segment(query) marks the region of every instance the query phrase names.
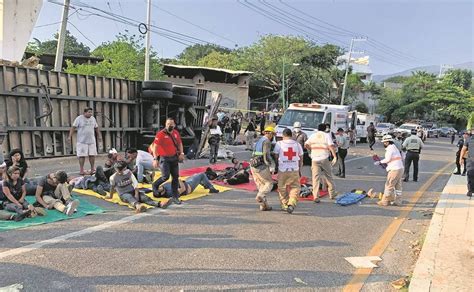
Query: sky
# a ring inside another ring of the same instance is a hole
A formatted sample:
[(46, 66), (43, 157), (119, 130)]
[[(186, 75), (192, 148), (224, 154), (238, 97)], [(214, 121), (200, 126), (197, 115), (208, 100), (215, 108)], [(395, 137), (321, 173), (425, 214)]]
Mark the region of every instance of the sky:
[[(307, 37), (319, 44), (332, 43), (348, 48), (352, 37), (365, 36), (367, 40), (354, 42), (355, 57), (370, 55), (370, 67), (375, 75), (395, 73), (418, 66), (447, 64), (451, 65), (474, 61), (474, 19), (474, 0), (316, 0), (310, 1), (280, 0), (152, 0), (152, 25), (195, 38), (193, 42), (208, 42), (231, 48), (248, 46), (265, 34), (294, 35)], [(90, 8), (84, 8), (80, 11), (71, 10), (68, 28), (78, 39), (92, 49), (104, 42), (114, 40), (117, 34), (126, 30), (134, 34), (139, 34), (138, 27), (91, 15), (92, 12), (103, 14)], [(128, 18), (131, 23), (146, 22), (146, 0), (71, 0), (71, 6), (78, 8), (85, 4)], [(45, 0), (31, 37), (42, 40), (51, 39), (53, 34), (58, 31), (63, 6), (48, 2), (53, 1), (63, 4), (63, 0)], [(180, 40), (171, 40), (152, 32), (151, 37), (152, 48), (162, 57), (168, 58), (177, 56), (191, 42)], [(264, 13), (265, 10), (273, 14), (266, 17), (253, 10)], [(278, 10), (270, 10), (269, 5)], [(300, 11), (289, 8), (286, 4)]]

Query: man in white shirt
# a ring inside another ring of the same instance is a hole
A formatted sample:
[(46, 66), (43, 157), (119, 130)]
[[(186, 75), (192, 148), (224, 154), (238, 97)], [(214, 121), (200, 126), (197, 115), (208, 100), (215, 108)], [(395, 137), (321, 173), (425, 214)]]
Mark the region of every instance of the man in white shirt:
[[(292, 139), (292, 131), (287, 128), (283, 130), (283, 140), (277, 142), (274, 149), (275, 159), (278, 163), (278, 189), (282, 210), (286, 211), (291, 214), (295, 209), (298, 199), (299, 193), (301, 188), (299, 178), (300, 180), (300, 170), (302, 166), (303, 158), (303, 149), (299, 143)], [(289, 194), (286, 187), (290, 187)]]
[(210, 149), (210, 164), (214, 164), (217, 162), (219, 146), (222, 133), (220, 126), (218, 124), (218, 118), (214, 117), (211, 120), (209, 127), (209, 134), (208, 141)]
[(404, 171), (403, 161), (400, 152), (394, 144), (393, 139), (391, 135), (385, 135), (381, 141), (385, 148), (385, 158), (381, 160), (374, 163), (376, 165), (387, 164), (386, 171), (387, 169), (387, 179), (385, 185), (384, 193), (381, 201), (378, 202), (378, 205), (383, 206), (387, 206), (390, 204), (394, 205), (398, 205), (397, 201), (397, 197), (402, 195), (402, 178)]
[(150, 153), (140, 150), (135, 149), (131, 148), (126, 150), (127, 156), (127, 161), (131, 162), (135, 159), (135, 167), (131, 170), (136, 173), (139, 184), (143, 182), (145, 171), (149, 170), (151, 173), (147, 178), (147, 183), (152, 183), (154, 175), (153, 170), (154, 170), (153, 166), (153, 162), (154, 158)]
[[(318, 131), (312, 135), (305, 143), (306, 148), (311, 151), (312, 167), (312, 178), (314, 202), (316, 203), (320, 203), (319, 195), (319, 191), (321, 180), (324, 179), (327, 183), (329, 195), (331, 199), (335, 199), (336, 195), (335, 187), (332, 175), (332, 168), (337, 162), (335, 147), (331, 135), (325, 132), (326, 128), (326, 124), (320, 124), (318, 127)], [(329, 157), (330, 153), (334, 157), (332, 161), (329, 161)]]

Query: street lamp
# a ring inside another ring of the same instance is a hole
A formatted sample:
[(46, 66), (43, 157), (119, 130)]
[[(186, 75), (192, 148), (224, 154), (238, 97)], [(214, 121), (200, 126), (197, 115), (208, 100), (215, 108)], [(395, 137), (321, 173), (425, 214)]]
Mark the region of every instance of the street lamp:
[(299, 63), (285, 64), (283, 60), (282, 67), (282, 88), (281, 93), (282, 103), (283, 109), (286, 109), (288, 105), (285, 96), (285, 67), (289, 65), (293, 66), (294, 67), (300, 66), (300, 64)]

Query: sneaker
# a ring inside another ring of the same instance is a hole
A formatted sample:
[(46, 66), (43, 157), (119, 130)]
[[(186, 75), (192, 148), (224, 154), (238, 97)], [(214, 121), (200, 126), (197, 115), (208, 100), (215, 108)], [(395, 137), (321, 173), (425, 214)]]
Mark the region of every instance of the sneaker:
[(461, 175), (461, 172), (454, 172), (453, 175)]
[(31, 210), (26, 210), (28, 211), (22, 212), (24, 213), (12, 215), (11, 219), (17, 222), (24, 220), (25, 218), (30, 216), (31, 214)]
[(45, 216), (47, 214), (44, 208), (39, 207), (35, 207), (35, 212), (40, 216)]
[(138, 203), (135, 205), (136, 213), (139, 213), (146, 212), (147, 209), (146, 206), (140, 203)]
[(272, 209), (272, 207), (267, 205), (260, 205), (260, 211), (271, 211)]
[(69, 202), (67, 206), (66, 207), (65, 214), (68, 216), (72, 216), (72, 215), (78, 206), (79, 205), (79, 201), (78, 200), (74, 200), (70, 202)]
[(171, 198), (170, 199), (171, 203), (178, 205), (182, 204), (182, 202), (179, 198), (173, 197)]
[(209, 193), (219, 193), (220, 191), (218, 189), (212, 188), (209, 190)]
[(294, 210), (294, 206), (290, 205), (287, 207), (287, 212), (290, 214), (292, 214)]

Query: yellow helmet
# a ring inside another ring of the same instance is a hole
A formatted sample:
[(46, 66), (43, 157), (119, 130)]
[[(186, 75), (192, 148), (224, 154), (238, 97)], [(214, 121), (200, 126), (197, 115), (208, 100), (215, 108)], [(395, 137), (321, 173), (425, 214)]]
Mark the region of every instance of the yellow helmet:
[(264, 132), (268, 132), (275, 133), (275, 131), (274, 127), (270, 126), (267, 126), (264, 130)]

